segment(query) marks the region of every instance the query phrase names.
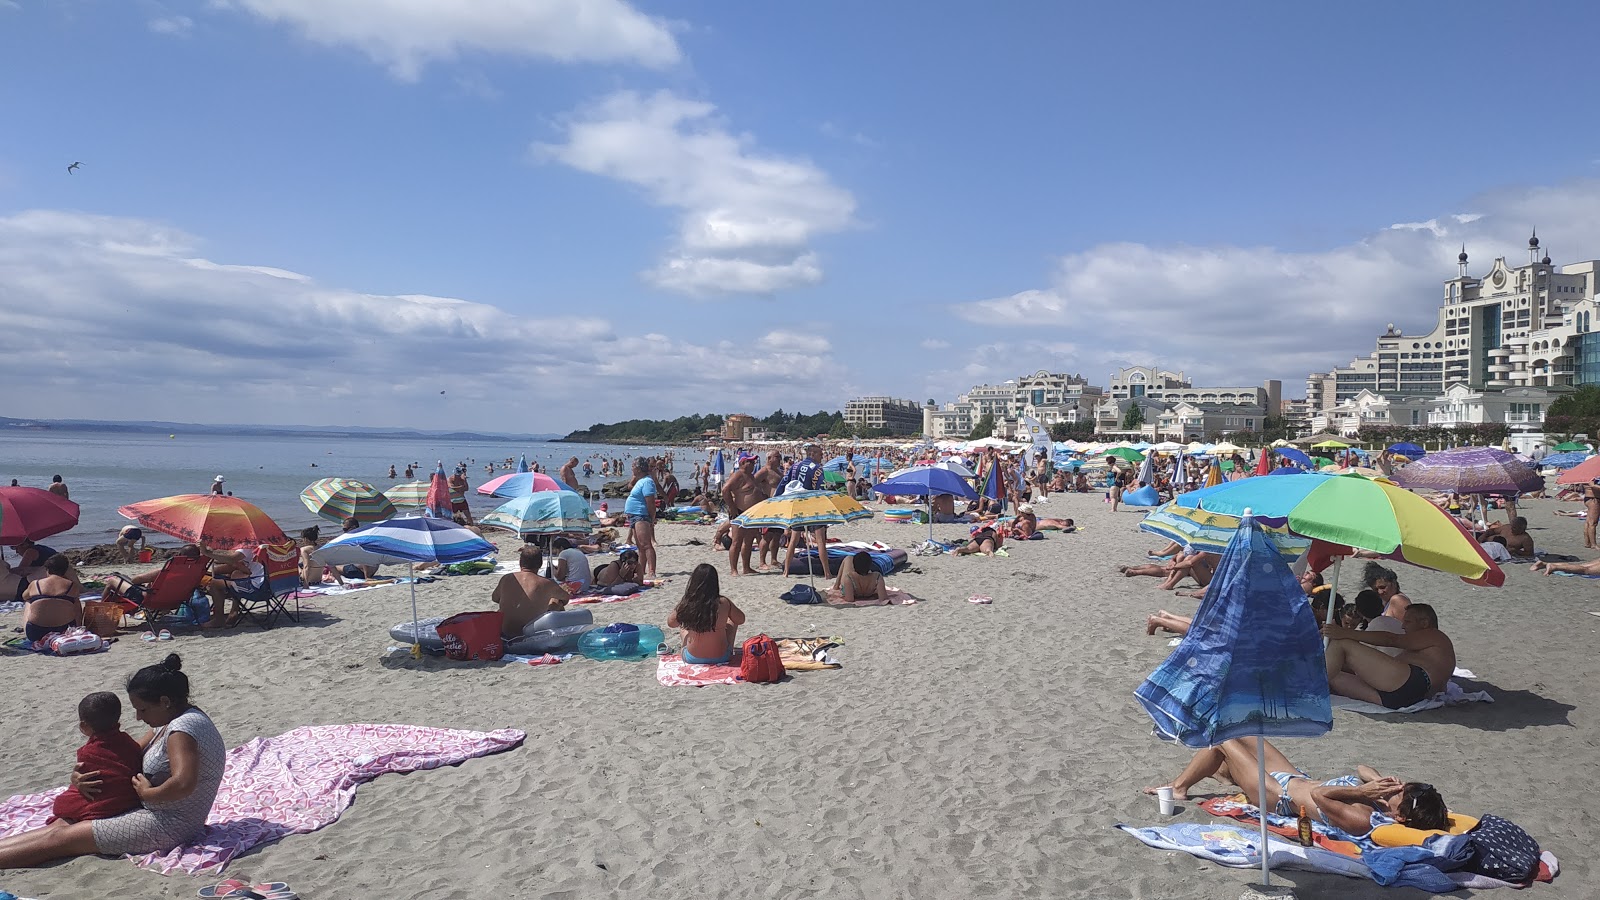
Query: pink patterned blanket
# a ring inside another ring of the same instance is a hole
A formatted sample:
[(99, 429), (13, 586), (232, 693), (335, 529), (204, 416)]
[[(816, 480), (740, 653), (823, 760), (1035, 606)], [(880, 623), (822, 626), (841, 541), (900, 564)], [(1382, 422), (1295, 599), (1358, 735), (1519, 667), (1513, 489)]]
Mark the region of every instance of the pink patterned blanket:
[[(233, 858), (254, 847), (293, 834), (310, 833), (335, 822), (353, 801), (358, 786), (386, 773), (404, 773), (457, 765), (467, 760), (508, 750), (523, 743), (525, 732), (507, 729), (487, 733), (402, 725), (356, 724), (302, 727), (275, 737), (257, 738), (229, 752), (224, 777), (205, 830), (191, 843), (168, 852), (132, 858), (137, 865), (167, 874), (177, 869), (192, 875), (203, 870), (221, 871)], [(15, 796), (0, 804), (0, 838), (42, 827), (50, 815), (52, 799), (64, 789), (59, 788), (45, 793)]]

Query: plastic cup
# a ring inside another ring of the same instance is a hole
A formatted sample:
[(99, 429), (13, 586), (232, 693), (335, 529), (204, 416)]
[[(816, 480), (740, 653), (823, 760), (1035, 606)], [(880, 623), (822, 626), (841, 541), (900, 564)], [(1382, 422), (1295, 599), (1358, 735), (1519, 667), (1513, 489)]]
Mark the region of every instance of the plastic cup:
[(1175, 805), (1174, 792), (1172, 787), (1166, 786), (1158, 789), (1156, 794), (1161, 814), (1167, 816), (1174, 814)]

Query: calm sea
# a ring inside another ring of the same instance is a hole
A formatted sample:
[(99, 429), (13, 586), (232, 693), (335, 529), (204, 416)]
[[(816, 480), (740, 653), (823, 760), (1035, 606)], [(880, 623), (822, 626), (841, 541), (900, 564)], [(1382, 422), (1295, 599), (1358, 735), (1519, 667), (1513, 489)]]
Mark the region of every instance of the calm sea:
[[(419, 463), (416, 480), (423, 480), (440, 459), (448, 471), (458, 462), (467, 463), (469, 482), (474, 488), (489, 478), (483, 466), (523, 454), (553, 475), (570, 456), (594, 463), (596, 474), (582, 481), (597, 489), (605, 479), (598, 475), (601, 456), (626, 459), (642, 454), (659, 455), (664, 449), (536, 442), (452, 442), (428, 439), (402, 440), (305, 436), (257, 437), (166, 435), (11, 430), (0, 434), (0, 486), (17, 478), (23, 485), (43, 487), (58, 473), (68, 483), (71, 498), (82, 507), (79, 527), (47, 540), (49, 545), (64, 548), (109, 542), (128, 521), (116, 513), (121, 505), (175, 494), (208, 492), (215, 475), (224, 475), (227, 490), (261, 507), (290, 534), (311, 524), (325, 524), (301, 505), (299, 494), (310, 482), (323, 477), (345, 477), (368, 481), (382, 490), (403, 481), (406, 463)], [(703, 451), (678, 447), (675, 469), (684, 482)], [(505, 501), (468, 492), (476, 516)], [(391, 480), (386, 474), (393, 463), (401, 477)]]

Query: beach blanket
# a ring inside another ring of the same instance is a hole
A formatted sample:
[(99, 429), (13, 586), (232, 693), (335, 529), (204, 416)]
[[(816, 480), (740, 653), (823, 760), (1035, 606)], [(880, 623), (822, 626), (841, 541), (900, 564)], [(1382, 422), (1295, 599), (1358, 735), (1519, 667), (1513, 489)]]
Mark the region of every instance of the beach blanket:
[[(742, 683), (739, 655), (737, 651), (728, 663), (720, 665), (698, 665), (684, 662), (680, 654), (665, 654), (658, 658), (657, 681), (665, 686), (699, 686)], [(841, 664), (828, 651), (842, 645), (836, 638), (809, 637), (805, 638), (776, 638), (780, 657), (786, 671), (811, 671), (842, 668)]]
[[(25, 604), (18, 602), (5, 602), (0, 604), (0, 614), (7, 614), (21, 611)], [(86, 596), (80, 599), (91, 599)]]
[(1600, 575), (1592, 575), (1568, 572), (1555, 572), (1554, 575), (1562, 577), (1574, 577), (1590, 579), (1600, 578)]
[(847, 603), (842, 600), (842, 592), (836, 588), (831, 588), (822, 594), (826, 605), (842, 607), (863, 607), (889, 605), (914, 605), (921, 602), (918, 598), (898, 588), (885, 584), (886, 605), (875, 600), (861, 601)]
[[(257, 738), (228, 752), (225, 774), (205, 829), (193, 842), (170, 851), (131, 858), (137, 865), (167, 874), (177, 869), (193, 875), (203, 870), (220, 871), (235, 857), (256, 846), (292, 834), (312, 832), (335, 822), (353, 801), (358, 786), (386, 773), (404, 773), (457, 765), (469, 759), (499, 753), (522, 744), (525, 732), (508, 729), (485, 733), (403, 725), (355, 724), (301, 727), (275, 737)], [(50, 816), (53, 798), (65, 788), (11, 798), (0, 805), (0, 838), (41, 827)]]
[[(1363, 860), (1385, 850), (1364, 837), (1355, 841), (1345, 840), (1351, 837), (1318, 821), (1312, 820), (1314, 846), (1329, 855), (1346, 857), (1366, 871), (1361, 874), (1380, 883), (1416, 887), (1438, 893), (1464, 889), (1486, 889), (1521, 886), (1463, 870), (1442, 873), (1435, 867), (1423, 864), (1405, 865), (1397, 873), (1385, 872), (1381, 880)], [(1246, 802), (1243, 793), (1229, 797), (1216, 797), (1200, 801), (1197, 805), (1213, 815), (1237, 820), (1259, 841), (1259, 809)], [(1297, 836), (1297, 820), (1269, 813), (1267, 817), (1269, 833), (1288, 838)], [(1559, 861), (1548, 851), (1541, 853), (1541, 865), (1535, 880), (1549, 882), (1559, 873)], [(1272, 840), (1268, 866), (1278, 866), (1277, 842)], [(1181, 849), (1192, 853), (1185, 846), (1165, 849)], [(1260, 858), (1255, 856), (1255, 865), (1259, 866)], [(1318, 856), (1319, 860), (1327, 861), (1327, 856)], [(1439, 879), (1449, 878), (1449, 885)]]
[(643, 595), (650, 588), (643, 585), (639, 591), (625, 595), (592, 594), (574, 597), (569, 601), (569, 605), (582, 605), (620, 602), (635, 599)]
[(1400, 713), (1405, 714), (1412, 714), (1423, 711), (1472, 702), (1494, 702), (1493, 697), (1486, 691), (1464, 691), (1454, 680), (1447, 682), (1445, 690), (1441, 691), (1430, 697), (1410, 706), (1399, 709), (1393, 709), (1377, 704), (1332, 694), (1331, 699), (1333, 708), (1375, 715)]

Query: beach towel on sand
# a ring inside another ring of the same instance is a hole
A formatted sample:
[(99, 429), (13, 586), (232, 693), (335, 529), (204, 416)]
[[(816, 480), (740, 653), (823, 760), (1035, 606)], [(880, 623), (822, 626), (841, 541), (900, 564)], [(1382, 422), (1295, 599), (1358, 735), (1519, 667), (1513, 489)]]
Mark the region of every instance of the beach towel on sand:
[(1474, 702), (1494, 702), (1493, 697), (1486, 691), (1465, 691), (1454, 680), (1447, 682), (1445, 690), (1439, 692), (1410, 706), (1399, 709), (1391, 709), (1381, 705), (1337, 695), (1331, 697), (1333, 708), (1368, 714), (1410, 714), (1443, 707), (1449, 705), (1456, 705)]
[[(224, 777), (204, 831), (191, 843), (167, 852), (131, 858), (137, 865), (167, 873), (177, 870), (192, 874), (205, 870), (220, 871), (236, 856), (256, 846), (291, 834), (310, 833), (335, 822), (353, 801), (358, 786), (386, 773), (406, 773), (449, 766), (516, 747), (525, 739), (525, 732), (507, 729), (488, 733), (401, 725), (353, 724), (302, 727), (275, 737), (257, 738), (228, 752)], [(14, 796), (0, 805), (0, 838), (43, 826), (50, 815), (53, 799), (63, 788), (39, 794)]]
[[(667, 654), (659, 657), (657, 677), (659, 683), (666, 686), (698, 686), (741, 683), (739, 652), (735, 653), (726, 665), (702, 665), (685, 663), (680, 654)], [(841, 645), (837, 639), (812, 637), (808, 638), (775, 638), (786, 671), (808, 671), (842, 668), (841, 664), (828, 651)]]

